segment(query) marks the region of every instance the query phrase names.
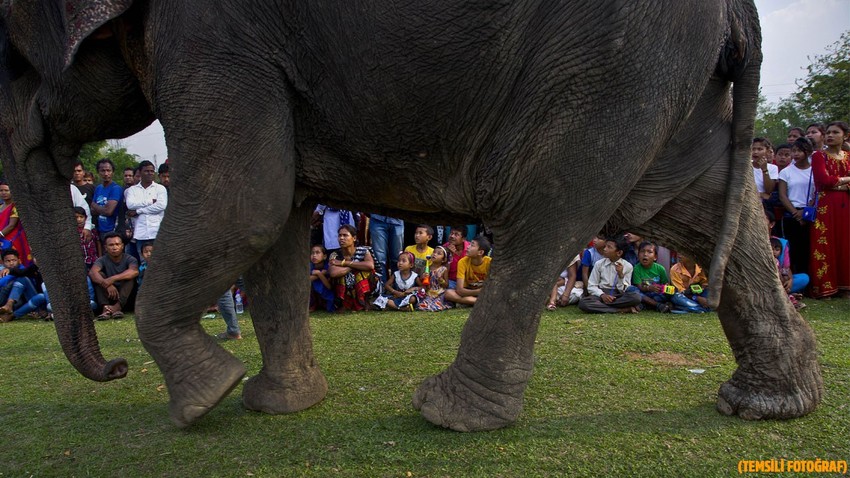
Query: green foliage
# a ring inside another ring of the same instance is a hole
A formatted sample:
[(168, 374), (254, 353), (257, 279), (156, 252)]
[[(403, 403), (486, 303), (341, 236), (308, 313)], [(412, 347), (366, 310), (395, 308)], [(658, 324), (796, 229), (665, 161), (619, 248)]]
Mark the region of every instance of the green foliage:
[(850, 30), (842, 34), (839, 40), (827, 48), (828, 53), (824, 55), (817, 55), (811, 65), (807, 67), (808, 75), (802, 87), (795, 95), (795, 102), (800, 105), (802, 115), (825, 123), (838, 120), (847, 121), (850, 117)]
[(826, 123), (839, 120), (847, 122), (850, 118), (850, 30), (841, 35), (839, 40), (826, 48), (827, 54), (817, 55), (807, 69), (807, 76), (801, 83), (797, 92), (775, 104), (768, 103), (764, 97), (760, 95), (755, 125), (755, 136), (767, 137), (776, 145), (784, 143), (789, 129), (796, 126), (804, 128), (809, 124), (816, 122)]
[(127, 152), (126, 148), (121, 147), (119, 142), (111, 144), (105, 140), (85, 144), (82, 148), (79, 157), (86, 171), (92, 172), (95, 177), (95, 185), (100, 182), (96, 169), (96, 163), (103, 158), (109, 158), (115, 165), (115, 170), (113, 176), (113, 181), (123, 185), (123, 171), (125, 167), (130, 167), (134, 168), (138, 165), (139, 159), (138, 155), (132, 154)]
[[(0, 368), (0, 476), (73, 476), (450, 477), (651, 476), (708, 477), (737, 475), (738, 459), (847, 459), (850, 455), (850, 418), (846, 397), (850, 396), (850, 302), (836, 299), (829, 301), (809, 301), (802, 313), (816, 333), (825, 389), (823, 402), (813, 414), (796, 420), (750, 421), (722, 416), (714, 408), (718, 387), (734, 372), (735, 362), (715, 314), (679, 315), (648, 313), (612, 317), (581, 314), (574, 306), (543, 314), (535, 344), (535, 370), (525, 396), (524, 410), (514, 426), (486, 433), (456, 433), (428, 424), (410, 404), (411, 394), (422, 380), (451, 364), (469, 309), (432, 313), (314, 313), (310, 321), (315, 353), (330, 385), (327, 397), (313, 408), (294, 414), (274, 416), (246, 411), (241, 405), (239, 387), (197, 424), (186, 430), (177, 429), (167, 418), (168, 397), (161, 374), (139, 341), (133, 318), (95, 324), (106, 357), (124, 356), (131, 366), (127, 379), (98, 384), (79, 377), (61, 353), (52, 324), (23, 319), (2, 325), (5, 363)], [(250, 320), (239, 317), (244, 339), (221, 344), (246, 363), (249, 377), (258, 373), (263, 364)], [(222, 319), (202, 320), (201, 325), (210, 335), (225, 330)]]

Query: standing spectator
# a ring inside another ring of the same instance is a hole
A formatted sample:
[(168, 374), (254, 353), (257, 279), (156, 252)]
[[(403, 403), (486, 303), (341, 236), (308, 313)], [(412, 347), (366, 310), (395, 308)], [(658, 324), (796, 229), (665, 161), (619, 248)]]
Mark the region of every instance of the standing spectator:
[(123, 200), (123, 191), (122, 187), (113, 181), (114, 167), (114, 163), (105, 157), (97, 162), (97, 170), (103, 182), (95, 188), (94, 199), (91, 204), (91, 211), (98, 216), (97, 228), (101, 236), (114, 231), (120, 225), (118, 220), (121, 212)]
[(129, 166), (124, 168), (123, 173), (123, 182), (125, 190), (130, 187), (136, 184), (135, 172), (135, 168)]
[(218, 340), (241, 340), (242, 338), (235, 306), (233, 295), (230, 289), (227, 289), (222, 296), (218, 299), (217, 306), (226, 325), (226, 331), (215, 335)]
[(760, 196), (763, 201), (769, 200), (776, 186), (776, 182), (779, 176), (779, 171), (777, 166), (768, 162), (767, 153), (771, 146), (767, 138), (753, 138), (751, 153), (754, 179)]
[(404, 224), (402, 220), (381, 215), (372, 214), (370, 218), (369, 227), (372, 249), (374, 256), (376, 273), (380, 274), (380, 283), (383, 284), (388, 280), (391, 272), (397, 269), (398, 254), (402, 251), (403, 243)]
[(815, 150), (812, 156), (812, 168), (815, 186), (818, 192), (818, 213), (815, 224), (811, 229), (811, 237), (812, 253), (810, 265), (811, 293), (814, 298), (833, 296), (841, 291), (842, 295), (850, 295), (850, 224), (850, 153), (842, 150), (842, 145), (850, 132), (850, 128), (845, 122), (833, 122), (828, 125), (825, 138), (826, 150)]
[(802, 219), (802, 208), (813, 204), (815, 196), (813, 176), (809, 158), (813, 151), (811, 143), (808, 139), (800, 137), (791, 147), (791, 156), (794, 162), (779, 173), (779, 197), (783, 207), (783, 213), (778, 233), (792, 245), (790, 257), (790, 268), (795, 273), (807, 273), (810, 251), (810, 240), (809, 223)]
[(87, 273), (96, 261), (102, 254), (101, 245), (97, 231), (93, 231), (89, 234), (85, 234), (85, 226), (88, 220), (85, 210), (78, 206), (73, 208), (77, 225), (77, 228), (80, 240), (81, 249), (83, 253)]
[(796, 127), (792, 127), (788, 132), (786, 140), (788, 144), (793, 144), (797, 139), (805, 136), (805, 132), (802, 128)]
[(136, 246), (138, 250), (142, 249), (146, 243), (152, 243), (156, 238), (168, 201), (167, 189), (163, 186), (154, 182), (155, 169), (151, 161), (142, 161), (139, 166), (142, 181), (127, 190), (127, 215), (136, 220), (133, 237), (136, 241)]
[(136, 222), (136, 218), (127, 213), (126, 205), (128, 192), (132, 187), (140, 182), (140, 175), (138, 166), (134, 168), (125, 168), (124, 173), (124, 180), (125, 186), (123, 191), (124, 213), (123, 222), (123, 227), (117, 228), (123, 232), (123, 237), (125, 244), (125, 252), (140, 260), (141, 258), (138, 250), (136, 246), (136, 241), (133, 236)]
[(789, 165), (793, 162), (791, 151), (792, 144), (782, 144), (776, 147), (776, 153), (774, 159), (774, 163), (779, 169), (780, 173)]
[(825, 137), (826, 129), (822, 123), (812, 123), (807, 127), (806, 132), (806, 136), (812, 143), (814, 151), (819, 151), (823, 150), (825, 145), (824, 141)]
[(357, 219), (355, 213), (349, 210), (332, 208), (324, 205), (318, 204), (313, 214), (314, 222), (318, 222), (318, 216), (322, 217), (322, 222), (324, 245), (327, 251), (332, 251), (340, 248), (337, 231), (344, 225), (351, 225), (356, 230)]
[(135, 279), (139, 273), (138, 263), (135, 258), (125, 253), (122, 238), (114, 232), (106, 235), (104, 242), (107, 253), (98, 259), (89, 272), (89, 277), (93, 283), (98, 304), (103, 306), (102, 314), (97, 317), (98, 320), (105, 320), (110, 318), (118, 319), (123, 317), (123, 311), (133, 290)]
[(86, 184), (85, 177), (86, 172), (83, 164), (78, 160), (74, 165), (72, 180), (72, 183), (82, 195), (89, 206), (91, 205), (94, 195), (94, 186), (91, 184)]
[(166, 162), (162, 164), (158, 167), (158, 175), (159, 183), (167, 189), (170, 187), (170, 168), (168, 163), (166, 159)]
[(32, 262), (32, 256), (31, 251), (14, 203), (9, 185), (4, 181), (0, 181), (0, 215), (0, 243), (3, 249), (10, 247), (14, 248), (19, 254), (21, 264), (26, 267)]

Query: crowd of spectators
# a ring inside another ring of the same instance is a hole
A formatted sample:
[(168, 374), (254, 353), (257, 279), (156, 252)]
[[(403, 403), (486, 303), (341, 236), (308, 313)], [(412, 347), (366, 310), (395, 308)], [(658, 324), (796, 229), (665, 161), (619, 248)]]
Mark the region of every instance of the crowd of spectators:
[[(482, 226), (409, 224), (397, 218), (318, 205), (313, 215), (310, 257), (311, 308), (329, 311), (385, 309), (431, 311), (474, 306), (490, 272), (493, 238)], [(794, 306), (802, 309), (804, 295), (813, 298), (850, 295), (850, 155), (847, 141), (850, 129), (843, 121), (790, 129), (786, 142), (775, 147), (766, 138), (755, 138), (752, 143), (753, 178), (764, 207), (767, 228), (780, 280)], [(149, 160), (122, 171), (122, 185), (114, 181), (115, 165), (105, 158), (95, 164), (100, 183), (94, 184), (81, 162), (75, 165), (70, 186), (69, 213), (75, 216), (90, 298), (98, 320), (120, 319), (131, 306), (141, 285), (168, 202), (169, 163), (156, 168)], [(678, 313), (708, 312), (708, 278), (704, 269), (687, 256), (630, 233), (615, 236), (592, 238), (587, 248), (571, 258), (552, 289), (546, 308), (575, 305), (587, 313), (636, 313), (642, 310)], [(50, 302), (7, 183), (0, 182), (0, 322), (29, 315), (49, 318)], [(221, 339), (241, 339), (232, 289), (224, 292), (217, 306), (228, 326)]]

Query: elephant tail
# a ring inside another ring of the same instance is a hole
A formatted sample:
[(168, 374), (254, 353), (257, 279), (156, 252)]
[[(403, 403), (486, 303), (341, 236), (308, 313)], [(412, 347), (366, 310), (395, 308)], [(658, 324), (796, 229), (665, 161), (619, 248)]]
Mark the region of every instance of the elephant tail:
[(746, 195), (746, 180), (750, 165), (750, 152), (757, 104), (762, 56), (761, 49), (761, 35), (756, 8), (751, 1), (727, 0), (728, 22), (727, 35), (719, 57), (716, 72), (719, 76), (733, 83), (733, 108), (729, 176), (727, 183), (725, 211), (710, 268), (709, 284), (710, 296), (709, 301), (712, 309), (718, 306), (726, 267), (736, 240), (744, 203), (748, 199)]

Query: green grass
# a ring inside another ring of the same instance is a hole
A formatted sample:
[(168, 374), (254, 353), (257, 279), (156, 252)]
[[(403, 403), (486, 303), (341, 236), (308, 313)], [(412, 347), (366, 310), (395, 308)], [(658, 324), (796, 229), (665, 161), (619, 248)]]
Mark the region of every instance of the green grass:
[[(850, 302), (810, 300), (804, 314), (817, 334), (826, 391), (824, 401), (812, 415), (791, 421), (749, 422), (720, 415), (714, 409), (716, 390), (735, 368), (732, 356), (715, 314), (675, 316), (650, 313), (612, 317), (582, 315), (573, 307), (543, 314), (536, 346), (534, 375), (527, 390), (524, 410), (515, 426), (493, 432), (462, 434), (430, 426), (411, 406), (411, 394), (422, 379), (452, 362), (468, 309), (435, 314), (415, 313), (315, 314), (312, 320), (316, 354), (330, 385), (326, 400), (309, 410), (292, 415), (270, 416), (243, 410), (238, 388), (198, 424), (185, 431), (175, 428), (167, 418), (167, 395), (160, 372), (140, 343), (132, 320), (100, 322), (96, 325), (105, 357), (125, 356), (132, 370), (126, 379), (103, 384), (88, 381), (76, 373), (62, 355), (52, 323), (20, 321), (0, 325), (2, 358), (0, 377), (0, 476), (369, 476), (489, 477), (584, 476), (735, 476), (739, 459), (850, 459)], [(250, 375), (256, 374), (262, 362), (249, 320), (241, 320), (245, 340), (222, 344), (246, 363)], [(220, 332), (224, 326), (220, 318), (201, 322), (210, 333)], [(702, 375), (687, 371), (692, 368), (706, 369)]]

